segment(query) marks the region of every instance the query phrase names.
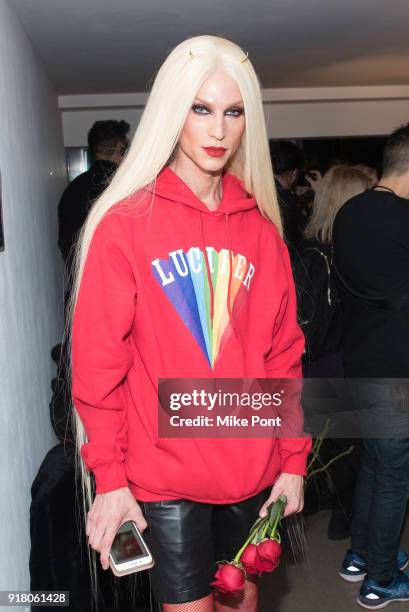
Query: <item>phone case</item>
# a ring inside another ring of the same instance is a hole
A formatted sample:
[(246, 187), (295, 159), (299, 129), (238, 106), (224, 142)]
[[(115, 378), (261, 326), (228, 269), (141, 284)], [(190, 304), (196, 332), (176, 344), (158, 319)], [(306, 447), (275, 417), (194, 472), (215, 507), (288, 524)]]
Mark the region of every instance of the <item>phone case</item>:
[(122, 572), (120, 572), (115, 569), (111, 563), (111, 560), (109, 560), (109, 563), (112, 571), (115, 576), (119, 577), (127, 575), (148, 569), (149, 569), (154, 566), (155, 562), (152, 558), (152, 562), (147, 564), (141, 565), (135, 568), (132, 568)]
[(144, 570), (149, 569), (154, 566), (155, 562), (153, 558), (152, 554), (149, 550), (143, 537), (141, 533), (138, 529), (135, 522), (133, 520), (132, 522), (142, 541), (145, 547), (148, 551), (152, 557), (152, 561), (124, 571), (117, 571), (112, 563), (109, 557), (109, 564), (114, 575), (119, 577), (131, 574), (132, 573), (136, 573)]

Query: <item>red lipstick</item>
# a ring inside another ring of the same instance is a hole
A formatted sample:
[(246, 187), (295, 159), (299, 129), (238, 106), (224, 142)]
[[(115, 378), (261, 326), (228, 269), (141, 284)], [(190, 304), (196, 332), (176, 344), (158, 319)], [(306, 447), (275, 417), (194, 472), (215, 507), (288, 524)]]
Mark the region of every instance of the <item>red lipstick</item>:
[(209, 156), (214, 157), (222, 157), (225, 153), (227, 149), (223, 147), (203, 147), (203, 148)]

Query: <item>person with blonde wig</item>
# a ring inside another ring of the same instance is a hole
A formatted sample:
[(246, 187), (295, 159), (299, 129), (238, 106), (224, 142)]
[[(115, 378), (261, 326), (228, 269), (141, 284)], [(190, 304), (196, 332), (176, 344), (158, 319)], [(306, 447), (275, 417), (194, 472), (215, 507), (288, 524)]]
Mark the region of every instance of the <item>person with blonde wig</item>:
[(359, 193), (361, 193), (372, 186), (372, 178), (366, 173), (358, 167), (355, 167), (344, 164), (338, 164), (331, 167), (321, 180), (317, 188), (314, 200), (313, 212), (306, 228), (304, 234), (307, 239), (316, 239), (323, 243), (332, 243), (332, 230), (335, 217), (341, 207), (351, 198)]
[(68, 335), (71, 339), (72, 396), (86, 513), (86, 531), (91, 550), (99, 552), (102, 567), (107, 570), (109, 550), (118, 527), (130, 519), (144, 532), (156, 563), (151, 572), (153, 593), (164, 611), (257, 610), (257, 579), (249, 576), (240, 598), (214, 594), (210, 585), (218, 560), (231, 558), (257, 516), (266, 516), (268, 505), (282, 494), (287, 496), (286, 514), (299, 512), (303, 505), (303, 482), (311, 438), (167, 438), (158, 436), (158, 378), (297, 378), (305, 340), (296, 321), (296, 302), (288, 251), (281, 237), (282, 229), (276, 198), (259, 83), (247, 53), (231, 41), (211, 36), (199, 36), (182, 42), (169, 55), (160, 68), (130, 148), (109, 185), (90, 210), (79, 239), (76, 254), (74, 289), (70, 300)]
[(300, 323), (306, 338), (306, 344), (303, 359), (305, 372), (311, 376), (328, 376), (337, 375), (330, 368), (327, 372), (328, 358), (340, 349), (340, 312), (337, 285), (332, 265), (332, 234), (335, 217), (343, 205), (352, 197), (368, 189), (371, 185), (370, 178), (358, 169), (344, 164), (336, 164), (330, 168), (318, 184), (314, 199), (313, 210), (309, 221), (305, 229), (303, 238), (291, 252), (298, 302), (298, 314)]
[[(298, 314), (301, 327), (305, 335), (305, 351), (303, 357), (303, 373), (305, 377), (313, 377), (342, 378), (344, 374), (342, 363), (342, 311), (336, 274), (333, 268), (332, 245), (333, 224), (337, 213), (350, 198), (370, 188), (371, 180), (368, 175), (353, 167), (343, 164), (336, 164), (330, 168), (318, 184), (313, 206), (313, 211), (304, 233), (304, 237), (291, 252), (298, 302)], [(328, 537), (333, 540), (344, 539), (350, 535), (353, 492), (359, 467), (359, 440), (327, 438), (321, 448), (320, 457), (324, 464), (344, 452), (353, 444), (354, 451), (334, 464), (330, 470), (334, 493), (332, 493), (333, 505), (328, 528)], [(307, 493), (307, 509), (312, 506), (314, 490), (311, 488)], [(322, 501), (318, 500), (314, 505), (318, 508)]]

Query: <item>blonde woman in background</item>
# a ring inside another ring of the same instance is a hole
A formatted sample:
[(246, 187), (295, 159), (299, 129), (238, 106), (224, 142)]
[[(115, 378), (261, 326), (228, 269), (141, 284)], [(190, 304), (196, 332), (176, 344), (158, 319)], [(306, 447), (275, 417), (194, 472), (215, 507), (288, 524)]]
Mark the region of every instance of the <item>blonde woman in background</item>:
[(331, 244), (332, 240), (332, 230), (335, 217), (339, 209), (352, 197), (371, 187), (374, 183), (373, 177), (359, 167), (355, 167), (344, 164), (337, 164), (328, 170), (318, 185), (314, 200), (314, 205), (312, 214), (304, 233), (304, 238), (316, 240), (322, 244)]
[(249, 575), (244, 592), (238, 597), (213, 596), (211, 586), (216, 560), (232, 558), (256, 517), (267, 515), (267, 506), (281, 494), (288, 496), (287, 515), (303, 508), (303, 478), (311, 442), (308, 437), (289, 439), (257, 438), (158, 438), (158, 378), (269, 377), (300, 377), (304, 340), (296, 320), (296, 302), (288, 251), (281, 237), (282, 229), (275, 191), (259, 83), (247, 53), (230, 41), (212, 36), (198, 36), (177, 45), (160, 68), (131, 146), (108, 188), (95, 203), (82, 230), (76, 255), (74, 292), (70, 303), (68, 337), (72, 334), (72, 390), (86, 517), (86, 531), (91, 549), (99, 552), (102, 566), (108, 570), (108, 556), (117, 528), (130, 519), (144, 532), (156, 562), (151, 574), (154, 595), (165, 611), (206, 612), (231, 609), (253, 612), (257, 610), (257, 579)]
[[(344, 164), (337, 164), (332, 167), (319, 182), (315, 196), (312, 214), (304, 233), (304, 238), (291, 253), (298, 301), (298, 312), (299, 322), (305, 334), (306, 346), (303, 358), (303, 375), (310, 378), (321, 377), (339, 378), (343, 376), (341, 337), (342, 333), (342, 310), (337, 283), (332, 261), (332, 236), (334, 220), (341, 207), (352, 197), (372, 187), (373, 182), (370, 176), (358, 169)], [(355, 451), (341, 460), (335, 462), (329, 473), (332, 480), (332, 510), (328, 528), (328, 537), (334, 541), (349, 537), (350, 533), (353, 495), (359, 464), (359, 440), (327, 438), (321, 448), (320, 455), (322, 461), (326, 463), (353, 445)], [(320, 493), (315, 493), (319, 499), (314, 499), (314, 492), (311, 488), (307, 493), (306, 511), (313, 507), (321, 507)]]

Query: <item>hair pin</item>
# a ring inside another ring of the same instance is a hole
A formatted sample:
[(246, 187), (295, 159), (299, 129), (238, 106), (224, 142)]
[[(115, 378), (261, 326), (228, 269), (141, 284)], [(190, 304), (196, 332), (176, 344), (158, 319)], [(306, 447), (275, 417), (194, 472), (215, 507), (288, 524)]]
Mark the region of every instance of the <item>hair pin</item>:
[(248, 58), (249, 57), (249, 53), (247, 52), (245, 56), (240, 60), (240, 63), (244, 63)]

